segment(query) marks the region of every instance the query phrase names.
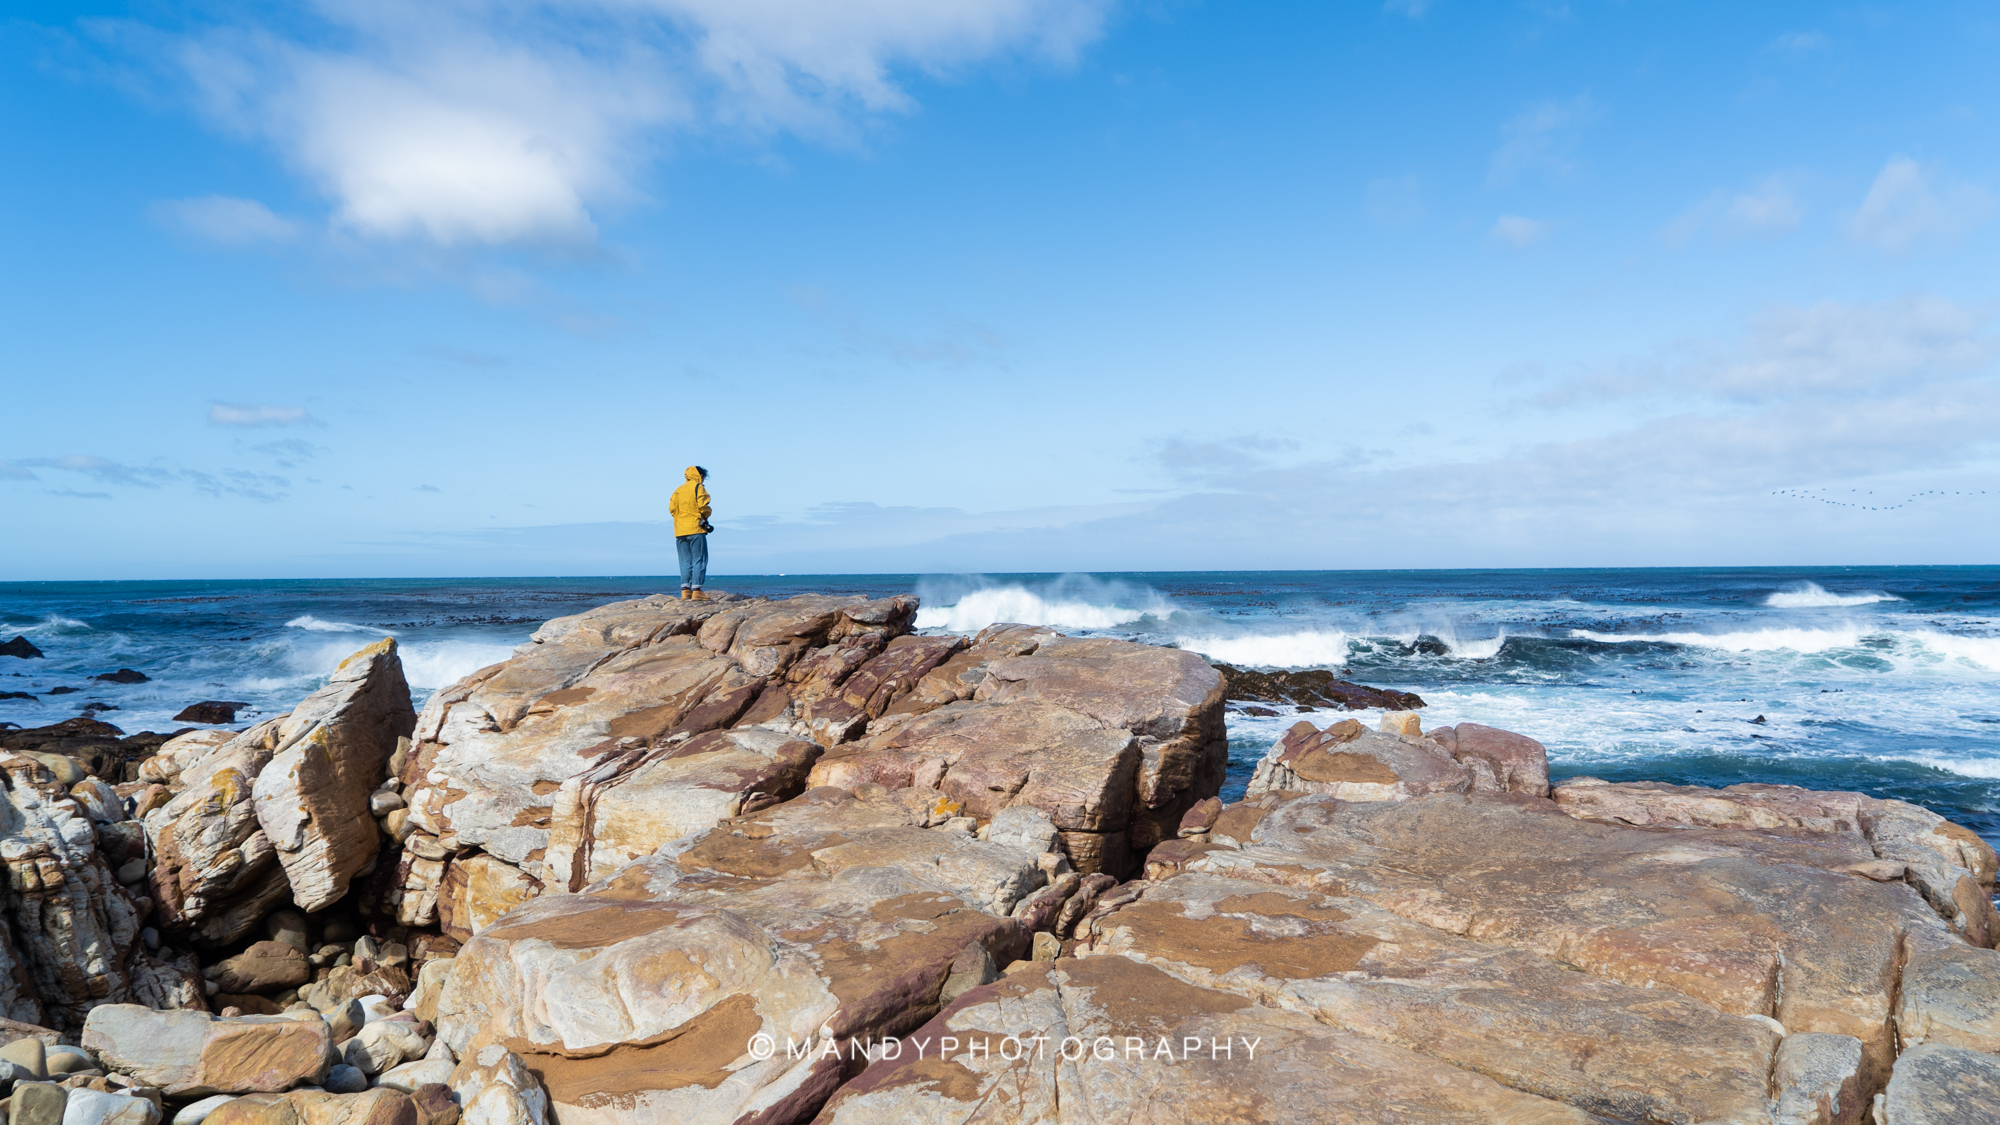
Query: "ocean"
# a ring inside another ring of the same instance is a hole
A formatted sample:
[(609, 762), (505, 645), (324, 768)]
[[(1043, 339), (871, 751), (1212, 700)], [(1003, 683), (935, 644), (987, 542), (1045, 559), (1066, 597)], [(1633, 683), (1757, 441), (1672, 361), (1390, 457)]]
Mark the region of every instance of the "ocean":
[[(1329, 667), (1358, 682), (1419, 693), (1426, 727), (1471, 720), (1528, 734), (1548, 746), (1553, 775), (1717, 785), (1760, 780), (1911, 800), (2000, 841), (2000, 567), (1892, 567), (1341, 572), (1241, 572), (1068, 575), (775, 575), (711, 579), (711, 587), (767, 597), (809, 592), (922, 595), (922, 629), (971, 631), (1001, 620), (1189, 648), (1220, 662), (1259, 668)], [(35, 727), (90, 712), (130, 733), (180, 729), (173, 715), (197, 700), (242, 702), (236, 727), (291, 707), (349, 653), (379, 636), (397, 636), (417, 703), (469, 671), (504, 658), (545, 619), (676, 587), (674, 578), (641, 577), (383, 580), (0, 583), (0, 643), (21, 634), (46, 654), (45, 659), (0, 658), (0, 694), (0, 721)], [(1231, 763), (1225, 797), (1239, 796), (1257, 759), (1299, 716), (1279, 704), (1271, 717), (1230, 709)], [(88, 678), (125, 667), (150, 679), (125, 685)]]

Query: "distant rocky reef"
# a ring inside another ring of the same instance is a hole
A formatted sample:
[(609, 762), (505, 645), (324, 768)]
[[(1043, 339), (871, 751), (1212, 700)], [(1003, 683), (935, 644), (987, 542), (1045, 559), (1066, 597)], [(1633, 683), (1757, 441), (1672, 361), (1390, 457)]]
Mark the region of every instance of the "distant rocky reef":
[[(438, 692), (415, 714), (392, 639), (361, 649), (293, 711), (244, 729), (130, 737), (93, 719), (5, 734), (0, 839), (0, 1068), (10, 1125), (193, 1125), (1048, 1122), (1696, 1123), (1939, 1125), (2000, 1120), (2000, 963), (1995, 851), (1969, 831), (1903, 801), (1758, 784), (1709, 789), (1576, 778), (1551, 789), (1544, 747), (1528, 736), (1471, 723), (1423, 730), (1417, 696), (1350, 685), (1330, 674), (1220, 670), (1190, 652), (1002, 624), (970, 637), (914, 633), (915, 598), (720, 596), (705, 603), (655, 596), (548, 622), (511, 657)], [(1262, 758), (1243, 801), (1222, 803), (1226, 698), (1386, 711), (1380, 725), (1299, 722)]]

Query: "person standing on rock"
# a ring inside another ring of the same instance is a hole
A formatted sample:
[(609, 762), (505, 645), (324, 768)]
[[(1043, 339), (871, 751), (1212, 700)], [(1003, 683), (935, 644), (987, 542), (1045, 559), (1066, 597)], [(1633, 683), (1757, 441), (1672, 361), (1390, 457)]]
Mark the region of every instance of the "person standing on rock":
[(709, 521), (711, 511), (710, 496), (704, 484), (708, 471), (697, 465), (685, 469), (686, 482), (673, 492), (670, 502), (670, 511), (673, 518), (681, 581), (681, 599), (708, 600), (702, 589), (705, 580), (708, 556), (707, 536), (713, 529)]

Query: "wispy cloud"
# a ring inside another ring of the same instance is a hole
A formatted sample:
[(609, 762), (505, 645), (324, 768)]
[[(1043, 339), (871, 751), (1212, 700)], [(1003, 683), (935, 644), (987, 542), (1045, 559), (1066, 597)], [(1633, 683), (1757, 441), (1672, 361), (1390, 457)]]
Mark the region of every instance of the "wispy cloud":
[(1501, 129), (1501, 143), (1490, 161), (1488, 187), (1506, 186), (1530, 171), (1559, 179), (1574, 177), (1582, 166), (1577, 152), (1586, 128), (1604, 115), (1602, 108), (1587, 94), (1564, 100), (1549, 100), (1536, 103), (1506, 122)]
[(1703, 231), (1734, 238), (1770, 238), (1794, 230), (1804, 218), (1805, 211), (1797, 196), (1798, 177), (1774, 174), (1765, 178), (1747, 191), (1736, 193), (1716, 192), (1672, 220), (1662, 233), (1670, 245), (1683, 245)]
[(211, 405), (207, 418), (211, 425), (246, 427), (262, 427), (317, 424), (315, 420), (304, 407), (261, 404), (232, 404), (216, 402)]
[(1860, 242), (1889, 251), (1903, 251), (1923, 244), (1949, 242), (1985, 223), (1994, 213), (1994, 199), (1985, 189), (1973, 183), (1948, 177), (1935, 168), (1926, 168), (1910, 157), (1894, 156), (1877, 175), (1863, 201), (1844, 226), (1848, 235)]
[(60, 489), (49, 489), (43, 490), (45, 495), (79, 499), (106, 500), (112, 499), (111, 494), (104, 492), (89, 492), (66, 488)]
[(1523, 249), (1541, 240), (1554, 229), (1551, 222), (1508, 214), (1499, 217), (1489, 231), (1492, 237), (1516, 249)]
[(1886, 398), (1935, 396), (1940, 386), (1985, 382), (2000, 345), (1994, 334), (1995, 309), (1967, 306), (1928, 295), (1881, 302), (1826, 302), (1808, 306), (1777, 306), (1760, 313), (1734, 340), (1685, 343), (1668, 355), (1613, 364), (1585, 375), (1562, 380), (1535, 397), (1542, 406), (1561, 407), (1609, 400), (1661, 396), (1749, 405), (1784, 405), (1816, 400), (1840, 406), (1863, 418)]
[(1244, 434), (1218, 439), (1206, 440), (1185, 435), (1156, 440), (1144, 460), (1160, 467), (1173, 477), (1190, 482), (1205, 482), (1223, 479), (1273, 464), (1273, 454), (1293, 452), (1299, 448), (1298, 442), (1291, 439), (1259, 434)]
[[(899, 71), (941, 75), (998, 55), (1027, 53), (1063, 63), (1098, 34), (1110, 0), (900, 0), (836, 5), (814, 0), (543, 0), (495, 5), (472, 0), (392, 5), (370, 0), (321, 0), (312, 11), (334, 34), (313, 43), (251, 21), (177, 39), (110, 24), (109, 38), (149, 45), (188, 83), (203, 115), (227, 131), (271, 146), (331, 202), (334, 230), (363, 239), (465, 246), (508, 244), (580, 245), (595, 239), (598, 209), (643, 198), (639, 173), (679, 130), (726, 130), (754, 140), (782, 132), (834, 144), (852, 144), (872, 117), (913, 108)], [(248, 200), (221, 200), (183, 209), (182, 218), (247, 237), (271, 236), (284, 221)]]
[(0, 461), (0, 479), (31, 480), (40, 479), (30, 469)]
[(154, 489), (175, 479), (177, 475), (174, 471), (154, 466), (130, 466), (92, 455), (77, 455), (23, 460), (20, 464), (77, 473), (102, 483)]
[(171, 229), (180, 230), (219, 244), (236, 247), (275, 242), (291, 242), (301, 233), (297, 224), (281, 217), (257, 200), (212, 195), (193, 199), (162, 201), (153, 205), (151, 213), (155, 221)]
[[(285, 477), (232, 469), (216, 473), (157, 465), (132, 466), (98, 456), (77, 454), (54, 458), (25, 460), (21, 464), (75, 473), (102, 484), (158, 490), (171, 485), (185, 486), (198, 493), (219, 497), (233, 496), (264, 502), (276, 502), (283, 499), (291, 484)], [(103, 493), (82, 493), (64, 488), (50, 494), (97, 499), (111, 497)]]

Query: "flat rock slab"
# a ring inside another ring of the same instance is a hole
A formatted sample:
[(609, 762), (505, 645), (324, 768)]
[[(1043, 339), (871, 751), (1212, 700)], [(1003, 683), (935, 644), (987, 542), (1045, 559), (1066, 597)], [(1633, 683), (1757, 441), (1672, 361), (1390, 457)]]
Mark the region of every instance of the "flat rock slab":
[[(1026, 950), (1026, 934), (1017, 923), (987, 914), (896, 867), (854, 867), (825, 878), (781, 878), (703, 899), (665, 899), (645, 871), (668, 861), (650, 858), (587, 893), (536, 898), (475, 938), (460, 953), (439, 1007), (439, 1033), (462, 1059), (501, 1045), (541, 1075), (557, 1119), (568, 1125), (596, 1122), (732, 1121), (761, 1110), (772, 1121), (804, 1121), (861, 1063), (818, 1050), (823, 1042), (868, 1042), (910, 1031), (934, 1013), (953, 963), (970, 944), (981, 944), (996, 961), (1012, 962)], [(760, 1034), (775, 1046), (760, 1059), (752, 1042)]]
[(137, 1005), (121, 1004), (93, 1008), (85, 1025), (81, 1043), (114, 1070), (132, 1077), (139, 1085), (155, 1087), (172, 1096), (283, 1091), (302, 1082), (317, 1082), (326, 1072), (331, 1036), (325, 1021), (274, 1016), (217, 1017), (198, 1011), (154, 1011)]
[(1601, 1120), (1576, 1108), (1508, 1088), (1490, 1079), (1413, 1051), (1323, 1024), (1304, 1014), (1260, 1006), (1233, 992), (1194, 986), (1151, 966), (1116, 956), (1052, 961), (971, 991), (895, 1046), (897, 1057), (877, 1062), (843, 1088), (816, 1119), (826, 1125), (1041, 1121), (1086, 1124), (1109, 1121), (1379, 1123), (1383, 1125), (1583, 1125)]

